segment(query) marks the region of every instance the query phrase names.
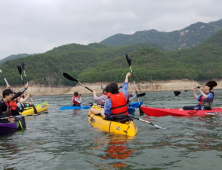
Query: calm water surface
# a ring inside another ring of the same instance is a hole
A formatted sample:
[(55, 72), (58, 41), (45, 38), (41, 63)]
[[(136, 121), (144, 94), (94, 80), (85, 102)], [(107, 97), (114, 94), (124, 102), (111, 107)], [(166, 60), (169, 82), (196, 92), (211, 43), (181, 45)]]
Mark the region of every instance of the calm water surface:
[[(17, 169), (38, 170), (46, 170), (85, 169), (89, 170), (100, 169), (110, 170), (111, 169), (149, 169), (158, 170), (162, 169), (199, 170), (221, 169), (222, 161), (222, 120), (220, 116), (181, 118), (168, 116), (155, 118), (146, 116), (139, 117), (151, 121), (159, 126), (169, 128), (168, 130), (157, 129), (151, 125), (135, 120), (138, 127), (138, 134), (132, 138), (107, 134), (97, 129), (91, 127), (87, 120), (87, 116), (88, 110), (75, 110), (59, 111), (60, 106), (71, 105), (71, 96), (46, 96), (44, 97), (34, 97), (35, 103), (40, 103), (48, 100), (49, 106), (48, 113), (37, 116), (26, 117), (27, 130), (21, 131), (5, 136), (0, 137), (0, 170), (4, 169), (9, 170)], [(147, 92), (145, 97), (141, 98), (146, 106), (157, 107), (182, 107), (185, 105), (193, 105), (196, 101), (192, 98), (192, 94), (189, 90), (188, 92), (182, 92), (178, 97), (174, 96), (173, 92)], [(222, 106), (222, 90), (215, 90), (215, 99), (214, 106)], [(83, 95), (84, 103), (92, 102), (92, 95)], [(140, 115), (137, 109), (135, 115)]]

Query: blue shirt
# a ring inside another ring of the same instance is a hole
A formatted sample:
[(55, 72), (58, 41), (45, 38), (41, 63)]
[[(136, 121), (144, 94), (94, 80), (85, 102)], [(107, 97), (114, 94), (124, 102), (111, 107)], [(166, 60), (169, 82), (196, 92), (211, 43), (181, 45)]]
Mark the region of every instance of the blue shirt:
[[(104, 112), (106, 116), (112, 115), (111, 114), (112, 103), (110, 98), (108, 98), (105, 103), (104, 108)], [(127, 96), (128, 84), (129, 83), (125, 82), (122, 87), (122, 88), (121, 92), (124, 93), (125, 98), (127, 99)]]
[[(211, 101), (212, 100), (214, 96), (213, 97), (213, 92), (212, 94), (211, 92), (207, 94), (207, 98), (206, 99), (204, 98), (205, 101)], [(197, 99), (199, 102), (202, 95), (198, 95)]]

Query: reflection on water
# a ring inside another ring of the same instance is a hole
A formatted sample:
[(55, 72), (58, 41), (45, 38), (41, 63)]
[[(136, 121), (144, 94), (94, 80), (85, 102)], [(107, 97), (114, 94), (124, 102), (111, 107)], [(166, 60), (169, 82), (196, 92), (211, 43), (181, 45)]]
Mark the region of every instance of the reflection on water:
[[(0, 137), (0, 169), (26, 169), (30, 170), (35, 169), (55, 169), (59, 170), (70, 169), (164, 169), (213, 169), (220, 169), (222, 153), (221, 155), (222, 146), (221, 142), (222, 136), (222, 125), (221, 116), (212, 116), (183, 118), (167, 116), (168, 117), (153, 117), (143, 116), (142, 118), (162, 127), (169, 128), (166, 130), (157, 129), (152, 125), (135, 120), (135, 123), (138, 128), (138, 133), (135, 137), (131, 137), (111, 135), (95, 128), (91, 127), (87, 120), (87, 116), (88, 110), (73, 110), (59, 111), (59, 108), (64, 105), (71, 105), (71, 96), (47, 96), (43, 97), (35, 97), (34, 102), (39, 103), (46, 101), (50, 104), (48, 114), (43, 114), (39, 116), (26, 117), (27, 130)], [(147, 92), (146, 96), (142, 98), (144, 105), (155, 107), (182, 107), (186, 105), (196, 104), (192, 98), (192, 94), (188, 92), (182, 93), (178, 96), (174, 96), (173, 92)], [(214, 102), (215, 107), (221, 106), (222, 90), (215, 90), (216, 98)], [(86, 104), (92, 102), (92, 95), (83, 95), (83, 99)], [(138, 109), (134, 115), (139, 115)]]

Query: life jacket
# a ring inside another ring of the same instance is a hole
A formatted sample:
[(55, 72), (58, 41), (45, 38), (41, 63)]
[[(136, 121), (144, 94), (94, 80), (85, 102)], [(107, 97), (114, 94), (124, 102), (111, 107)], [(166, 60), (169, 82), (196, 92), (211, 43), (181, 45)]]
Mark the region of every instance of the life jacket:
[(18, 108), (17, 103), (15, 100), (13, 100), (9, 102), (9, 106), (11, 109), (12, 110), (17, 110), (17, 106)]
[(126, 99), (124, 93), (120, 92), (117, 94), (115, 94), (107, 93), (108, 97), (111, 99), (112, 105), (111, 111), (111, 115), (118, 115), (123, 114), (121, 115), (126, 115), (130, 114), (128, 112), (128, 108)]
[(214, 92), (210, 91), (209, 93), (205, 93), (206, 95), (210, 93), (212, 93), (213, 95), (213, 96), (212, 100), (208, 101), (205, 100), (202, 94), (200, 97), (200, 101), (198, 105), (203, 106), (206, 108), (210, 108), (212, 104), (214, 99)]
[(76, 95), (74, 97), (73, 95), (72, 101), (73, 99), (73, 103), (77, 105), (79, 104), (81, 104), (76, 101), (75, 100), (76, 96), (79, 100), (80, 98), (80, 97)]

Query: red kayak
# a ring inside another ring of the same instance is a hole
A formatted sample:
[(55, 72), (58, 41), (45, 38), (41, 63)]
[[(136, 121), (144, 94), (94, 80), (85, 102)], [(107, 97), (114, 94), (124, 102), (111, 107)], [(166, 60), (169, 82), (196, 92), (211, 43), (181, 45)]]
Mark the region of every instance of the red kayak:
[(150, 116), (158, 117), (165, 116), (198, 116), (215, 115), (222, 114), (222, 108), (212, 108), (212, 110), (184, 110), (176, 108), (156, 108), (141, 106), (142, 111), (147, 115)]

